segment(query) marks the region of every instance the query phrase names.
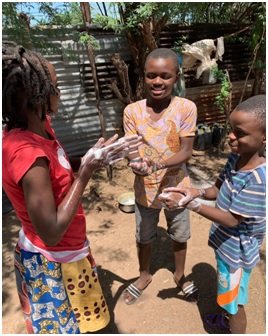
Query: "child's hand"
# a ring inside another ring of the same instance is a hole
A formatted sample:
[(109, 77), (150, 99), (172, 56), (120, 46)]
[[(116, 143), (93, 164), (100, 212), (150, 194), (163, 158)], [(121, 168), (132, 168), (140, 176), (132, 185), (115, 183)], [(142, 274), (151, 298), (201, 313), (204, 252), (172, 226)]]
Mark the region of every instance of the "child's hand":
[(129, 165), (132, 169), (134, 173), (138, 175), (147, 176), (151, 174), (160, 169), (163, 169), (164, 167), (163, 165), (159, 163), (159, 164), (154, 162), (147, 158), (143, 158), (139, 157), (138, 158), (132, 159), (129, 164)]
[(181, 199), (185, 196), (184, 195), (178, 192), (166, 192), (164, 189), (161, 194), (158, 197), (158, 198), (162, 203), (163, 207), (168, 210), (173, 210), (181, 208), (180, 203)]
[(142, 143), (142, 136), (134, 135), (130, 136), (126, 136), (117, 140), (120, 142), (125, 142), (127, 145), (128, 143), (129, 151), (128, 155), (133, 155), (138, 154), (138, 148)]
[(146, 176), (148, 175), (149, 167), (149, 163), (147, 159), (145, 158), (137, 157), (139, 158), (132, 159), (129, 164), (129, 167), (131, 167), (133, 172), (138, 175)]
[(180, 200), (179, 202), (179, 206), (182, 207), (184, 206), (196, 198), (204, 195), (204, 189), (189, 188), (175, 187), (171, 187), (163, 189), (163, 192), (167, 193), (170, 192), (179, 193), (184, 195)]
[(163, 191), (158, 197), (162, 202), (163, 207), (168, 210), (173, 210), (182, 208), (186, 208), (193, 211), (198, 212), (200, 209), (201, 203), (195, 200), (194, 200), (190, 194), (186, 195), (180, 192), (180, 190), (186, 190), (184, 189), (174, 187), (176, 188), (167, 188), (163, 190)]
[(86, 164), (93, 166), (100, 167), (104, 166), (108, 164), (112, 164), (126, 157), (131, 153), (136, 152), (141, 143), (141, 137), (136, 135), (128, 137), (124, 137), (117, 140), (118, 136), (117, 134), (109, 139), (105, 142), (103, 138), (99, 139), (99, 140), (84, 156), (81, 161), (81, 168)]
[(106, 164), (110, 164), (110, 165), (129, 156), (134, 154), (134, 155), (138, 153), (138, 148), (142, 143), (142, 137), (137, 135), (131, 135), (133, 136), (123, 137), (121, 138), (114, 143), (111, 143), (111, 139), (113, 142), (113, 137), (105, 142), (102, 151), (110, 150), (111, 149), (115, 151), (113, 151), (108, 153), (107, 160), (103, 163)]

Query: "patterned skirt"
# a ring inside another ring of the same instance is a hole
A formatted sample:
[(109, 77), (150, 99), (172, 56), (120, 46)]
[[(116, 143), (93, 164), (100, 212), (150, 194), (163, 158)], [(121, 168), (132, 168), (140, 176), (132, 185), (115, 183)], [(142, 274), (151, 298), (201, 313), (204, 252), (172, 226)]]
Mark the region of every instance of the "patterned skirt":
[(60, 263), (47, 260), (42, 254), (29, 252), (23, 250), (17, 245), (15, 251), (15, 270), (18, 292), (26, 324), (27, 332), (31, 334), (75, 334), (93, 332), (102, 329), (109, 323), (110, 317), (108, 309), (101, 289), (96, 270), (96, 266), (89, 250), (89, 256), (79, 261), (68, 263)]

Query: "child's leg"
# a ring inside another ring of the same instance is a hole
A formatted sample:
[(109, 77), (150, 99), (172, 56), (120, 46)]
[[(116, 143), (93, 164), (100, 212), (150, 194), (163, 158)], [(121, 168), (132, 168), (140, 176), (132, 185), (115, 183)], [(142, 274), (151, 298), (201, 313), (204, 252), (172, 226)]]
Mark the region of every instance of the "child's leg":
[(187, 249), (187, 241), (190, 237), (190, 228), (189, 211), (186, 209), (177, 209), (179, 210), (170, 211), (164, 210), (165, 215), (167, 223), (168, 229), (167, 231), (172, 240), (173, 244), (174, 257), (175, 265), (174, 280), (178, 287), (183, 293), (186, 300), (192, 301), (196, 301), (198, 298), (198, 290), (192, 281), (186, 280), (184, 273), (185, 271), (185, 265)]
[(148, 208), (136, 203), (135, 206), (136, 230), (136, 239), (139, 268), (140, 273), (139, 277), (135, 282), (128, 286), (124, 292), (124, 299), (127, 304), (130, 304), (135, 302), (152, 280), (152, 276), (150, 272), (150, 267), (152, 251), (152, 241), (156, 238), (157, 234), (157, 227), (159, 220), (160, 209)]
[(233, 335), (234, 334), (245, 334), (246, 332), (247, 321), (244, 306), (240, 305), (238, 305), (238, 312), (234, 315), (229, 314), (229, 319), (230, 329)]
[(251, 270), (242, 269), (242, 268), (235, 269), (231, 267), (218, 256), (216, 256), (217, 264), (218, 287), (217, 292), (217, 303), (228, 313), (229, 319), (229, 323), (231, 332), (235, 334), (242, 334), (246, 332), (247, 321), (244, 306), (248, 301), (248, 289), (251, 272)]

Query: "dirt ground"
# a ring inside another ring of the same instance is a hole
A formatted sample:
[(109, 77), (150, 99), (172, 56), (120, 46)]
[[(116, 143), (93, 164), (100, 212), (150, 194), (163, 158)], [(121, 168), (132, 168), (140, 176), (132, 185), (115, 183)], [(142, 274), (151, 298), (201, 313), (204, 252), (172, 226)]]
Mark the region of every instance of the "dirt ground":
[[(210, 222), (197, 214), (191, 212), (191, 226), (192, 236), (188, 244), (188, 251), (186, 263), (186, 276), (194, 280), (199, 289), (200, 297), (198, 304), (189, 303), (183, 300), (176, 288), (172, 278), (172, 274), (174, 266), (170, 239), (166, 234), (164, 217), (161, 213), (158, 231), (158, 237), (154, 244), (151, 268), (153, 280), (141, 297), (135, 304), (128, 306), (124, 303), (121, 296), (123, 289), (137, 277), (138, 271), (135, 242), (135, 223), (134, 214), (123, 213), (118, 209), (117, 198), (123, 192), (132, 191), (134, 177), (130, 169), (126, 167), (126, 162), (122, 161), (113, 167), (113, 180), (108, 182), (106, 170), (95, 173), (84, 194), (83, 202), (87, 217), (87, 234), (90, 240), (93, 254), (99, 266), (99, 276), (108, 305), (110, 309), (111, 321), (108, 327), (100, 332), (104, 334), (204, 334), (212, 333), (205, 329), (202, 320), (204, 314), (218, 311), (215, 301), (216, 285), (216, 278), (214, 252), (207, 244)], [(22, 334), (26, 332), (16, 290), (13, 265), (13, 251), (17, 240), (19, 225), (13, 211), (3, 216), (3, 230), (2, 241), (3, 251), (2, 260), (3, 264), (2, 275), (3, 298), (2, 303), (2, 334)], [(265, 319), (266, 315), (265, 304), (266, 300), (265, 283), (265, 245), (261, 251), (261, 263), (254, 269), (250, 285), (249, 303), (246, 307), (248, 322), (247, 334), (266, 334)], [(189, 164), (191, 178), (194, 185), (199, 186), (205, 186), (213, 183), (226, 158), (212, 153), (195, 153)]]

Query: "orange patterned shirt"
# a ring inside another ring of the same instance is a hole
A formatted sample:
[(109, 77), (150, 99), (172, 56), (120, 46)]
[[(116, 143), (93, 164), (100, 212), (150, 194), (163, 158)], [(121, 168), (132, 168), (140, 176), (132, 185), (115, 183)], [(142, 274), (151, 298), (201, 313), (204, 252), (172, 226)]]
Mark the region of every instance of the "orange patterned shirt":
[[(178, 97), (174, 97), (169, 106), (158, 121), (153, 121), (150, 117), (146, 110), (146, 99), (138, 101), (127, 106), (124, 111), (124, 128), (126, 136), (137, 134), (143, 136), (143, 144), (139, 147), (140, 157), (147, 157), (155, 162), (160, 162), (167, 159), (172, 156), (180, 150), (180, 137), (195, 136), (197, 112), (196, 105), (191, 101), (187, 99)], [(164, 187), (177, 186), (179, 183), (184, 186), (190, 186), (190, 182), (185, 163), (183, 163), (180, 168), (168, 168), (159, 170), (148, 176), (140, 176), (136, 175), (134, 185), (136, 202), (146, 207), (161, 208), (161, 203), (157, 198)]]

